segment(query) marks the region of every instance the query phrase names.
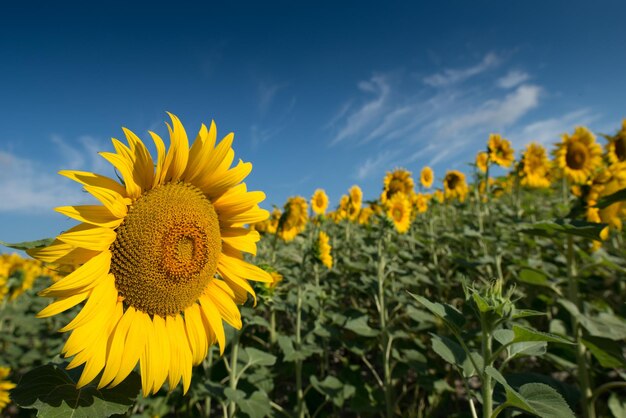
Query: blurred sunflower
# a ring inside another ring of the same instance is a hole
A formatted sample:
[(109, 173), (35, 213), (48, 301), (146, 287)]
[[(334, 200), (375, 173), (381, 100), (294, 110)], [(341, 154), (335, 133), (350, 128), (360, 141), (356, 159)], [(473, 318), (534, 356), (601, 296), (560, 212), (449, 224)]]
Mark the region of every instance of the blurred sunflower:
[(361, 225), (366, 225), (370, 223), (371, 218), (374, 213), (373, 209), (369, 206), (365, 207), (360, 211), (358, 219), (358, 223)]
[[(618, 163), (605, 168), (597, 172), (592, 181), (585, 198), (587, 205), (587, 221), (600, 223), (598, 222), (606, 223), (612, 229), (622, 231), (622, 220), (626, 214), (626, 203), (622, 201), (613, 204), (605, 208), (601, 209), (594, 207), (601, 198), (612, 194), (622, 189), (626, 188), (626, 163)], [(608, 237), (608, 227), (603, 231), (601, 236), (605, 241)]]
[(329, 269), (332, 269), (333, 259), (331, 253), (332, 248), (329, 243), (329, 237), (324, 231), (320, 231), (316, 245), (316, 258), (325, 266)]
[(0, 411), (6, 406), (10, 403), (9, 393), (16, 385), (7, 379), (10, 373), (10, 368), (6, 367), (0, 367)]
[(435, 201), (439, 203), (443, 203), (444, 201), (444, 193), (439, 189), (438, 189), (434, 191), (432, 197)]
[(522, 168), (520, 173), (522, 186), (537, 188), (542, 188), (549, 187), (550, 185), (549, 175), (551, 166), (545, 148), (539, 144), (531, 143), (522, 154), (521, 163)]
[(562, 142), (557, 144), (557, 148), (554, 152), (556, 165), (570, 182), (577, 184), (583, 184), (602, 166), (602, 149), (596, 142), (595, 136), (586, 128), (581, 126), (575, 128), (574, 134), (568, 135), (567, 133), (562, 136)]
[(348, 211), (347, 217), (352, 221), (357, 221), (361, 209), (362, 203), (362, 191), (360, 187), (354, 184), (349, 190), (348, 194), (349, 198)]
[(434, 180), (434, 173), (432, 169), (430, 167), (426, 166), (421, 170), (420, 177), (420, 181), (422, 186), (427, 189), (431, 187)]
[(323, 189), (316, 189), (311, 199), (311, 207), (314, 213), (318, 215), (325, 215), (329, 202), (328, 197)]
[(283, 276), (279, 273), (276, 271), (272, 271), (269, 273), (272, 280), (271, 282), (267, 283), (265, 283), (266, 287), (272, 290), (275, 289), (278, 284), (279, 283), (283, 280)]
[(491, 134), (488, 141), (488, 147), (489, 153), (488, 157), (489, 161), (506, 168), (510, 167), (514, 159), (514, 152), (509, 141), (503, 138), (498, 134)]
[(388, 171), (384, 179), (384, 188), (382, 193), (380, 199), (383, 204), (395, 194), (398, 193), (402, 193), (407, 196), (411, 196), (414, 192), (414, 181), (411, 172), (404, 169), (399, 168), (389, 173)]
[(613, 164), (626, 161), (626, 119), (624, 119), (622, 123), (622, 128), (616, 135), (611, 137), (607, 137), (608, 142), (606, 145), (607, 156), (611, 164)]
[(447, 171), (446, 175), (444, 179), (444, 195), (446, 200), (450, 200), (456, 198), (463, 202), (468, 192), (468, 187), (465, 179), (465, 175), (459, 171), (455, 170), (450, 170), (452, 171)]
[(347, 195), (342, 195), (338, 206), (334, 214), (334, 222), (340, 222), (340, 221), (348, 218), (350, 207), (350, 197)]
[(416, 194), (413, 200), (413, 205), (415, 208), (417, 213), (425, 213), (428, 209), (428, 205), (429, 197), (421, 193), (417, 193), (419, 194)]
[(411, 219), (411, 207), (409, 199), (404, 193), (395, 193), (387, 202), (387, 217), (393, 222), (394, 226), (399, 233), (405, 233), (409, 230)]
[(487, 171), (489, 156), (490, 155), (485, 152), (480, 152), (476, 155), (476, 159), (475, 163), (478, 170), (483, 173)]
[(279, 223), (278, 232), (279, 236), (285, 241), (291, 241), (300, 233), (306, 229), (308, 218), (308, 205), (306, 199), (300, 196), (295, 196), (288, 199), (284, 206), (284, 211)]
[(184, 393), (189, 389), (192, 365), (200, 364), (206, 356), (209, 346), (217, 342), (222, 353), (226, 344), (223, 320), (238, 329), (243, 325), (237, 305), (255, 293), (247, 280), (271, 282), (270, 274), (243, 260), (243, 252), (255, 254), (259, 234), (243, 226), (267, 219), (268, 213), (257, 205), (266, 196), (261, 192), (248, 192), (243, 179), (251, 172), (252, 164), (241, 162), (230, 169), (235, 154), (232, 148), (233, 134), (228, 135), (216, 146), (217, 131), (213, 122), (208, 130), (203, 124), (191, 148), (184, 127), (176, 116), (169, 114), (173, 126), (168, 125), (170, 146), (167, 152), (163, 140), (150, 131), (157, 150), (157, 161), (153, 159), (143, 142), (131, 131), (124, 129), (129, 146), (113, 138), (115, 153), (100, 153), (121, 175), (124, 184), (94, 173), (77, 171), (60, 171), (63, 175), (83, 185), (102, 205), (60, 207), (55, 210), (83, 223), (59, 235), (50, 246), (29, 251), (30, 255), (43, 261), (80, 266), (74, 272), (59, 280), (40, 294), (57, 299), (39, 313), (38, 317), (48, 317), (67, 310), (84, 301), (81, 311), (61, 332), (72, 331), (62, 351), (65, 357), (73, 357), (67, 368), (85, 365), (76, 387), (82, 388), (102, 372), (97, 388), (115, 386), (124, 380), (139, 362), (143, 394), (156, 393), (167, 379), (172, 391), (182, 379)]

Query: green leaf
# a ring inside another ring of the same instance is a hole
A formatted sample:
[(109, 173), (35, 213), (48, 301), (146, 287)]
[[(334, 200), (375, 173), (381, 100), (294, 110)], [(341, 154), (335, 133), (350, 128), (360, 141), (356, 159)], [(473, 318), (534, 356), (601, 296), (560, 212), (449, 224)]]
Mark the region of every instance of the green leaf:
[(576, 418), (564, 399), (555, 389), (545, 384), (539, 383), (529, 383), (521, 386), (518, 391), (511, 387), (506, 380), (496, 369), (491, 366), (487, 366), (485, 371), (505, 388), (506, 396), (506, 405), (526, 411), (543, 418)]
[(357, 318), (348, 320), (343, 327), (361, 336), (368, 337), (374, 337), (378, 335), (378, 331), (371, 328), (368, 324), (368, 315), (364, 315)]
[(615, 341), (609, 339), (598, 337), (588, 336), (581, 340), (600, 364), (600, 365), (606, 368), (619, 368), (626, 367), (626, 362), (623, 353), (623, 345)]
[(605, 338), (616, 341), (619, 341), (626, 338), (626, 321), (614, 315), (607, 313), (601, 313), (596, 316), (585, 315), (580, 312), (575, 304), (568, 300), (564, 299), (559, 299), (558, 301), (571, 315), (576, 317), (583, 328), (584, 327), (592, 336)]
[(561, 295), (560, 289), (553, 283), (549, 280), (548, 276), (542, 271), (526, 267), (522, 268), (517, 278), (518, 281), (532, 285), (536, 286), (545, 287), (550, 289), (559, 295)]
[(234, 390), (231, 388), (224, 389), (224, 393), (228, 399), (235, 402), (241, 411), (248, 415), (251, 418), (263, 418), (269, 416), (271, 413), (271, 408), (270, 401), (266, 393), (262, 391), (256, 391), (247, 399), (245, 392), (238, 390)]
[(543, 418), (575, 418), (575, 416), (567, 403), (559, 393), (553, 388), (545, 384), (539, 383), (531, 383), (520, 386), (519, 393), (532, 408), (531, 412)]
[(432, 313), (442, 319), (450, 327), (458, 331), (465, 323), (465, 319), (462, 313), (452, 306), (447, 304), (442, 304), (435, 302), (431, 302), (427, 299), (421, 296), (409, 293), (412, 297), (427, 308)]
[(243, 352), (242, 359), (243, 361), (248, 363), (252, 366), (254, 365), (267, 366), (271, 366), (275, 364), (276, 360), (275, 356), (257, 349), (250, 347), (246, 347)]
[(600, 233), (607, 225), (602, 223), (594, 223), (581, 220), (563, 219), (558, 219), (560, 220), (542, 222), (531, 224), (530, 228), (523, 228), (519, 231), (525, 233), (532, 235), (552, 238), (561, 234), (573, 235), (593, 240), (601, 240)]
[(608, 405), (609, 409), (615, 418), (622, 418), (626, 417), (626, 401), (620, 399), (616, 393), (612, 393), (608, 401)]
[(547, 333), (538, 331), (531, 328), (525, 327), (520, 325), (514, 324), (513, 327), (513, 331), (515, 336), (513, 340), (514, 343), (522, 342), (539, 341), (551, 342), (567, 344), (574, 344), (574, 342), (554, 334)]
[(596, 205), (599, 209), (603, 209), (615, 203), (622, 201), (626, 201), (626, 188), (625, 188), (618, 191), (607, 196), (601, 198)]
[(79, 418), (107, 417), (116, 414), (124, 414), (133, 405), (138, 394), (141, 384), (139, 376), (134, 372), (119, 385), (111, 389), (97, 389), (95, 385), (91, 384), (80, 389), (76, 388), (76, 380), (68, 373), (58, 365), (54, 364), (47, 365), (38, 367), (28, 372), (23, 376), (18, 385), (11, 393), (11, 397), (17, 405), (23, 408), (38, 410), (37, 417), (58, 418), (68, 417)]
[(15, 243), (8, 243), (0, 240), (0, 245), (19, 250), (25, 250), (43, 247), (48, 246), (55, 240), (52, 238), (43, 239), (32, 241), (23, 242)]
[(338, 407), (342, 407), (345, 401), (354, 395), (356, 391), (355, 387), (349, 384), (343, 384), (340, 380), (333, 376), (327, 376), (323, 381), (319, 381), (316, 376), (311, 376), (310, 380), (312, 385), (317, 391), (326, 396)]
[(509, 354), (510, 358), (525, 356), (536, 356), (538, 357), (544, 355), (547, 351), (547, 342), (543, 341), (530, 341), (526, 342), (515, 343), (509, 347)]
[[(479, 368), (483, 368), (483, 358), (478, 353), (474, 352), (468, 353), (472, 356), (471, 360), (466, 351), (456, 342), (450, 339), (431, 333), (431, 339), (433, 351), (441, 357), (445, 361), (460, 368), (462, 370), (464, 377), (471, 377), (477, 373), (473, 364), (476, 363)], [(471, 362), (473, 358), (474, 363)]]

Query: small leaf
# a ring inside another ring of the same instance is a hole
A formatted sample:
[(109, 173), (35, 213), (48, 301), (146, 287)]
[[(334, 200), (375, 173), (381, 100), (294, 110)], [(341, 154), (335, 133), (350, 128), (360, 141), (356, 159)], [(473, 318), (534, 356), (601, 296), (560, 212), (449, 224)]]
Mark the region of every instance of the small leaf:
[(524, 356), (540, 356), (544, 355), (547, 351), (547, 342), (543, 341), (529, 341), (525, 342), (521, 342), (512, 344), (509, 348), (509, 356), (512, 358)]
[(275, 356), (257, 349), (250, 347), (246, 347), (244, 350), (246, 356), (242, 356), (242, 360), (247, 362), (251, 365), (270, 366), (275, 364), (276, 360)]
[(599, 337), (588, 336), (582, 339), (583, 344), (587, 347), (592, 354), (598, 361), (600, 365), (606, 368), (621, 368), (626, 367), (626, 362), (623, 355), (623, 345), (612, 340)]
[(465, 319), (462, 313), (452, 306), (447, 304), (441, 304), (436, 302), (432, 302), (421, 296), (410, 293), (413, 298), (426, 307), (430, 312), (444, 320), (449, 327), (458, 330), (465, 324)]
[(364, 315), (357, 318), (348, 320), (343, 327), (361, 336), (368, 337), (373, 337), (378, 335), (378, 331), (371, 328), (368, 324), (368, 315)]
[(615, 418), (622, 418), (626, 417), (626, 401), (620, 399), (616, 393), (612, 393), (610, 397), (608, 402), (608, 406), (611, 412)]
[(25, 250), (49, 246), (54, 240), (53, 238), (48, 238), (32, 241), (23, 242), (15, 243), (8, 243), (0, 240), (0, 245), (19, 250)]
[(338, 407), (342, 407), (345, 401), (351, 397), (356, 393), (355, 387), (349, 384), (343, 384), (340, 380), (333, 376), (327, 376), (323, 381), (319, 381), (316, 376), (311, 376), (310, 380), (313, 387), (319, 392), (326, 396)]
[(588, 222), (582, 220), (560, 219), (556, 221), (550, 221), (535, 223), (526, 229), (522, 228), (521, 232), (537, 236), (540, 236), (552, 238), (560, 234), (564, 234), (577, 236), (593, 240), (601, 240), (600, 235), (601, 232), (608, 224)]
[(607, 196), (601, 198), (596, 205), (597, 208), (602, 209), (606, 208), (611, 205), (618, 202), (622, 201), (626, 201), (626, 188), (625, 188), (618, 191)]
[(134, 372), (119, 385), (110, 389), (97, 389), (95, 385), (91, 384), (80, 389), (76, 389), (76, 380), (58, 365), (53, 363), (33, 369), (23, 376), (18, 385), (11, 393), (11, 397), (17, 405), (23, 408), (38, 410), (37, 417), (69, 417), (80, 418), (107, 417), (114, 414), (124, 414), (133, 405), (138, 394), (141, 384), (139, 376)]
[(575, 418), (575, 416), (567, 403), (559, 393), (553, 388), (545, 384), (539, 383), (531, 383), (520, 386), (519, 393), (532, 408), (531, 412), (543, 418)]
[(573, 342), (557, 335), (538, 331), (530, 328), (515, 324), (513, 327), (513, 331), (515, 335), (513, 342), (517, 343), (518, 342), (541, 341), (568, 344), (574, 344)]

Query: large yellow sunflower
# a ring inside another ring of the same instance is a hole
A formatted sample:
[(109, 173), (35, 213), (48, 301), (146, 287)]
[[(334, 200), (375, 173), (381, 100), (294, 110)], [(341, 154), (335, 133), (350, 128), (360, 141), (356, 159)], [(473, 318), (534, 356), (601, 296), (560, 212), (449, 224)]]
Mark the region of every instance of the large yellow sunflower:
[(308, 219), (308, 205), (306, 199), (300, 196), (295, 196), (288, 199), (284, 206), (284, 211), (279, 226), (279, 236), (286, 241), (291, 241), (300, 233), (304, 231), (306, 227)]
[(571, 183), (582, 184), (600, 168), (602, 164), (602, 150), (595, 137), (587, 128), (580, 126), (575, 128), (575, 132), (571, 135), (565, 134), (562, 137), (562, 142), (557, 144), (557, 148), (554, 152), (557, 166)]
[(395, 193), (387, 202), (387, 216), (393, 223), (397, 231), (402, 234), (406, 233), (409, 230), (411, 221), (411, 205), (408, 196), (403, 193)]
[(514, 159), (514, 152), (509, 141), (503, 138), (498, 134), (491, 134), (488, 141), (489, 161), (506, 168), (510, 167)]
[(527, 146), (521, 157), (522, 168), (520, 173), (522, 186), (537, 188), (543, 188), (551, 186), (549, 176), (551, 166), (544, 147), (536, 143), (532, 143)]
[(431, 187), (434, 179), (434, 173), (431, 167), (426, 166), (421, 170), (420, 175), (420, 182), (423, 187), (427, 189)]
[(444, 195), (446, 200), (450, 200), (456, 198), (463, 202), (468, 192), (468, 187), (465, 179), (465, 175), (459, 171), (455, 170), (450, 170), (452, 171), (447, 171), (446, 175), (444, 179)]
[(261, 191), (249, 192), (242, 180), (251, 172), (252, 164), (241, 162), (231, 169), (234, 153), (231, 147), (234, 135), (230, 134), (216, 145), (217, 130), (213, 122), (208, 130), (203, 124), (191, 148), (184, 127), (176, 116), (169, 114), (173, 125), (168, 125), (170, 144), (167, 153), (163, 140), (150, 131), (158, 153), (155, 162), (143, 142), (131, 131), (124, 129), (129, 146), (113, 138), (114, 153), (104, 152), (99, 154), (116, 167), (124, 184), (94, 173), (62, 170), (63, 175), (82, 184), (102, 205), (59, 207), (57, 211), (82, 223), (61, 234), (49, 247), (28, 252), (42, 261), (80, 266), (73, 272), (40, 293), (56, 300), (39, 313), (39, 317), (53, 316), (85, 301), (80, 313), (60, 331), (71, 333), (62, 351), (65, 357), (73, 357), (67, 368), (85, 365), (77, 386), (83, 387), (102, 373), (97, 387), (114, 386), (123, 381), (139, 362), (143, 394), (156, 393), (167, 379), (171, 391), (182, 380), (184, 391), (188, 390), (191, 380), (192, 365), (200, 364), (207, 354), (209, 346), (217, 342), (222, 353), (226, 344), (223, 320), (237, 329), (242, 327), (241, 318), (236, 303), (243, 303), (254, 292), (247, 280), (271, 282), (270, 274), (243, 260), (242, 252), (255, 254), (259, 234), (243, 226), (267, 219), (268, 213), (257, 205), (266, 196)]
[(328, 197), (323, 189), (316, 189), (311, 199), (311, 207), (314, 213), (318, 215), (324, 215), (327, 209), (329, 202)]
[(10, 373), (10, 368), (6, 367), (0, 367), (0, 411), (6, 406), (10, 403), (9, 393), (11, 389), (15, 388), (16, 385), (7, 379)]
[(626, 161), (626, 119), (624, 119), (622, 123), (622, 127), (620, 131), (613, 137), (608, 137), (608, 142), (606, 146), (607, 155), (610, 163), (613, 164)]
[(410, 197), (414, 192), (415, 185), (411, 172), (404, 169), (399, 168), (390, 173), (388, 171), (384, 179), (384, 188), (380, 199), (382, 203), (386, 203), (388, 199), (397, 193), (402, 193)]

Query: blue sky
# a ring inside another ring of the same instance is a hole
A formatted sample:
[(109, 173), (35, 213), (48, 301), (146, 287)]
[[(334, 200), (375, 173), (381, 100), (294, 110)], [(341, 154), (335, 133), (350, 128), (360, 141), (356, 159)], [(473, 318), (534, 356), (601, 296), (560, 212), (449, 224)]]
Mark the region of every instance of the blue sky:
[(10, 242), (53, 236), (74, 223), (51, 210), (56, 206), (85, 203), (86, 196), (77, 185), (55, 173), (64, 168), (113, 173), (96, 152), (112, 150), (110, 137), (121, 138), (123, 125), (149, 142), (148, 129), (165, 136), (166, 110), (178, 114), (192, 139), (200, 125), (215, 119), (220, 136), (234, 131), (236, 155), (255, 167), (247, 182), (250, 188), (267, 192), (266, 208), (298, 193), (308, 198), (318, 186), (326, 189), (334, 206), (351, 185), (359, 183), (368, 199), (379, 195), (385, 171), (404, 166), (416, 174), (425, 165), (432, 165), (439, 181), (448, 169), (466, 169), (477, 151), (483, 148), (490, 132), (499, 132), (512, 141), (517, 151), (532, 139), (548, 145), (580, 123), (597, 132), (615, 133), (626, 115), (626, 31), (624, 2), (523, 1), (352, 2), (271, 2), (183, 5), (171, 2), (43, 3), (37, 6), (4, 5), (0, 18), (0, 220), (0, 239)]

